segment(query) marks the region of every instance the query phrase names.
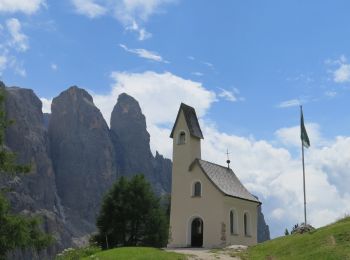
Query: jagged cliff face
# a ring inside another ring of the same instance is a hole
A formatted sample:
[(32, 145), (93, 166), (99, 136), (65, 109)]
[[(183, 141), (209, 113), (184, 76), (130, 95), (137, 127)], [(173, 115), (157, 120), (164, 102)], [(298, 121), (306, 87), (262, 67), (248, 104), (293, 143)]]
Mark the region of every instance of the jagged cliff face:
[(118, 101), (113, 110), (110, 124), (113, 137), (114, 146), (118, 152), (118, 156), (116, 158), (119, 163), (120, 169), (120, 173), (125, 176), (130, 176), (136, 174), (143, 173), (148, 179), (152, 177), (152, 161), (153, 157), (150, 150), (149, 144), (150, 140), (150, 136), (146, 129), (146, 121), (138, 103), (134, 98), (126, 94), (122, 94), (118, 97)]
[[(5, 143), (12, 150), (17, 152), (17, 157), (20, 163), (32, 163), (32, 172), (21, 181), (26, 183), (23, 186), (23, 192), (27, 193), (37, 200), (29, 200), (25, 202), (26, 206), (30, 206), (34, 208), (39, 204), (42, 208), (48, 208), (54, 204), (55, 196), (51, 189), (55, 182), (55, 177), (48, 151), (49, 150), (47, 134), (42, 124), (43, 116), (41, 109), (41, 102), (35, 95), (32, 90), (16, 88), (8, 88), (6, 94), (5, 105), (7, 109), (7, 118), (15, 121), (7, 130)], [(22, 209), (24, 205), (20, 203), (14, 204)]]
[(118, 97), (118, 101), (113, 110), (110, 123), (112, 139), (117, 153), (116, 157), (119, 167), (119, 173), (124, 176), (131, 176), (137, 174), (144, 174), (147, 179), (151, 182), (157, 194), (170, 193), (171, 171), (171, 161), (158, 154), (158, 152), (154, 158), (150, 149), (150, 136), (146, 128), (146, 120), (137, 101), (132, 97), (124, 93)]
[(154, 158), (154, 170), (155, 178), (157, 181), (154, 185), (160, 190), (164, 191), (166, 193), (170, 193), (171, 187), (171, 181), (172, 163), (170, 159), (165, 158), (160, 154), (156, 151), (156, 155)]
[(75, 233), (82, 235), (87, 232), (91, 232), (95, 231), (95, 221), (101, 204), (102, 198), (116, 178), (116, 168), (114, 160), (114, 148), (111, 141), (108, 127), (100, 111), (96, 108), (90, 95), (84, 90), (77, 87), (71, 87), (52, 100), (52, 113), (49, 121), (48, 128), (51, 154), (56, 178), (57, 191), (63, 205), (67, 219)]
[[(1, 176), (0, 185), (12, 188), (13, 190), (7, 194), (11, 202), (12, 209), (16, 212), (27, 214), (33, 213), (42, 216), (43, 222), (43, 228), (48, 232), (53, 234), (56, 239), (57, 243), (41, 254), (39, 258), (45, 258), (57, 251), (71, 245), (71, 237), (64, 223), (63, 214), (56, 191), (55, 180), (55, 176), (49, 153), (49, 143), (47, 133), (43, 125), (43, 115), (41, 109), (41, 102), (35, 95), (32, 90), (19, 88), (6, 88), (6, 96), (5, 103), (6, 117), (15, 121), (6, 131), (5, 143), (9, 149), (16, 152), (19, 163), (27, 164), (30, 163), (32, 167), (31, 173), (12, 177), (5, 177)], [(22, 253), (18, 253), (18, 258), (31, 258), (32, 255), (28, 252)]]
[(270, 240), (270, 235), (269, 226), (266, 224), (264, 216), (262, 212), (262, 208), (260, 205), (258, 208), (258, 243), (264, 242), (265, 241)]

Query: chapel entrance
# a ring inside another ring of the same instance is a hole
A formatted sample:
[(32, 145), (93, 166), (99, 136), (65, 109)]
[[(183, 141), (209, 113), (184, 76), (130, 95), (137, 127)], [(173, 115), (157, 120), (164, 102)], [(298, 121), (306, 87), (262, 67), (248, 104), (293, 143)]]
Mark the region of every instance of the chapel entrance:
[(198, 218), (194, 218), (191, 225), (191, 246), (194, 247), (202, 247), (203, 243), (203, 223), (202, 219)]

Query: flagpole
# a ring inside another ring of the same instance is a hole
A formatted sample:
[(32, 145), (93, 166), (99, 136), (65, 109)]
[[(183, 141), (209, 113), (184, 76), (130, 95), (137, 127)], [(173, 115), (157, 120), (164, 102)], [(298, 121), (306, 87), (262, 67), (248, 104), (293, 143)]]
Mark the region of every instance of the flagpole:
[[(305, 180), (305, 172), (304, 155), (304, 149), (303, 140), (301, 140), (302, 152), (302, 159), (303, 175), (303, 184), (304, 200), (304, 223), (305, 227), (307, 223), (306, 216), (306, 197)], [(302, 106), (300, 106), (301, 114), (302, 116)]]

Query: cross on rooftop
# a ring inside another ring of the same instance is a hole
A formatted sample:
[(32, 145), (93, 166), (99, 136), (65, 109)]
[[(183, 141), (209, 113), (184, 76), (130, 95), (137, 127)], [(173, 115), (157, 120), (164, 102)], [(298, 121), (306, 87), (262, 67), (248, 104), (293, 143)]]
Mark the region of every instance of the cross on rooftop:
[(230, 162), (229, 155), (230, 154), (228, 150), (228, 148), (226, 153), (227, 157), (227, 161), (226, 161), (228, 165), (228, 168), (231, 168), (229, 166)]

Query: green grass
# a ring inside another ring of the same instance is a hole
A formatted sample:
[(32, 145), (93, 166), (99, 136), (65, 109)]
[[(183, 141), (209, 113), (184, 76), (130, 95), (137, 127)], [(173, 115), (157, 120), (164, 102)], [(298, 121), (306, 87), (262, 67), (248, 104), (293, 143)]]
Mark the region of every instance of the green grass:
[(277, 260), (295, 259), (302, 260), (306, 259), (329, 260), (346, 260), (346, 259), (350, 260), (350, 217), (347, 217), (335, 223), (318, 229), (306, 234), (298, 234), (281, 237), (270, 241), (265, 242), (249, 248), (242, 256), (242, 259)]
[(117, 248), (109, 250), (102, 251), (97, 253), (92, 256), (86, 257), (82, 259), (89, 260), (95, 259), (104, 260), (183, 260), (187, 259), (185, 255), (171, 252), (167, 252), (163, 250), (155, 248), (143, 247), (120, 247), (122, 248)]

